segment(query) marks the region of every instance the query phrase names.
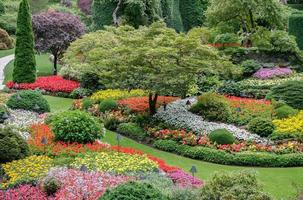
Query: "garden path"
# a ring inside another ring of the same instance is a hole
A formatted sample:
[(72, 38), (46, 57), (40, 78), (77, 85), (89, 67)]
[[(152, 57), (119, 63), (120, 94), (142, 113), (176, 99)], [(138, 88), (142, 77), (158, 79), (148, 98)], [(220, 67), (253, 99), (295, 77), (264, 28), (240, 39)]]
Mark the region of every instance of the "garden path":
[(0, 58), (0, 89), (2, 89), (6, 86), (4, 84), (3, 86), (4, 76), (4, 70), (7, 64), (8, 64), (14, 59), (14, 55), (11, 55), (7, 56)]

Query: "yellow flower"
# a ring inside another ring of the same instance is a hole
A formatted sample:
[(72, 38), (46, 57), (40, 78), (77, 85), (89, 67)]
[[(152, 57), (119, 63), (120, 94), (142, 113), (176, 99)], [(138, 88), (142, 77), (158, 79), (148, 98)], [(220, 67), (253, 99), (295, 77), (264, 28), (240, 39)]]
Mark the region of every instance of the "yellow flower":
[(296, 133), (303, 134), (303, 111), (301, 111), (296, 115), (285, 119), (277, 120), (273, 120), (273, 122), (276, 128), (276, 132), (279, 134), (289, 134)]
[(94, 93), (91, 97), (91, 99), (98, 101), (101, 101), (105, 99), (110, 99), (117, 100), (130, 97), (140, 96), (144, 96), (148, 93), (146, 91), (138, 89), (135, 89), (130, 91), (126, 90), (113, 89), (110, 89), (106, 90), (102, 90)]

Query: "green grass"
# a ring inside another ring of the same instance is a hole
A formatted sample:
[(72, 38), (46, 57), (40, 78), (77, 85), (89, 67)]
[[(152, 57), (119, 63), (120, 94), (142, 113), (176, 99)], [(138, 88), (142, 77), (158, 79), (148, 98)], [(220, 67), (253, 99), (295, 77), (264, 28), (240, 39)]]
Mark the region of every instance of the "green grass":
[(13, 54), (14, 54), (14, 49), (11, 49), (7, 50), (0, 50), (0, 58)]
[[(36, 59), (37, 73), (38, 76), (43, 76), (52, 75), (53, 71), (53, 64), (49, 59), (49, 55), (47, 54), (38, 54), (40, 55), (36, 55)], [(5, 76), (4, 83), (8, 82), (8, 81), (12, 80), (12, 77), (14, 65), (14, 61), (12, 61), (5, 67), (4, 72)]]
[(55, 112), (68, 110), (71, 106), (73, 101), (73, 99), (57, 97), (52, 96), (44, 95), (45, 99), (49, 102), (51, 110), (51, 112)]
[[(173, 154), (157, 150), (148, 146), (138, 143), (130, 139), (123, 137), (121, 142), (121, 146), (130, 147), (140, 150), (144, 152), (165, 160), (168, 164), (179, 167), (183, 169), (188, 172), (191, 166), (195, 165), (198, 170), (197, 177), (203, 180), (208, 180), (214, 172), (219, 171), (249, 170), (255, 170), (257, 174), (259, 180), (264, 187), (267, 192), (271, 194), (275, 197), (279, 199), (288, 199), (296, 195), (297, 191), (293, 184), (303, 187), (303, 168), (260, 168), (246, 167), (228, 166), (215, 164), (186, 158)], [(117, 145), (115, 133), (108, 132), (103, 140), (105, 142), (107, 142), (113, 145)]]

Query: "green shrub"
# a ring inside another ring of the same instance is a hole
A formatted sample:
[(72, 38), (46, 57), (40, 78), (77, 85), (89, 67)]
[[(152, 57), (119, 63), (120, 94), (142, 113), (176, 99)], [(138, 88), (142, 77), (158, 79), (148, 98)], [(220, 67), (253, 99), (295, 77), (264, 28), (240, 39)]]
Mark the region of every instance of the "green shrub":
[(117, 102), (114, 100), (108, 99), (104, 99), (106, 100), (101, 101), (99, 105), (99, 111), (104, 113), (104, 112), (113, 110), (117, 108), (118, 106)]
[(197, 146), (193, 147), (181, 144), (175, 141), (169, 140), (156, 140), (153, 145), (154, 147), (164, 151), (173, 152), (180, 155), (190, 158), (214, 163), (227, 165), (248, 166), (271, 167), (288, 167), (303, 166), (303, 153), (293, 153), (280, 155), (271, 153), (263, 152), (265, 153), (257, 152), (245, 152), (233, 154), (231, 153), (207, 147)]
[(7, 109), (4, 105), (0, 105), (0, 123), (3, 123), (8, 117), (8, 113)]
[(205, 92), (215, 92), (220, 88), (218, 87), (222, 86), (222, 82), (220, 80), (218, 76), (198, 76), (197, 81), (197, 83), (196, 83), (199, 89), (199, 93), (201, 94)]
[(26, 156), (30, 155), (30, 151), (27, 142), (20, 136), (18, 132), (9, 127), (2, 127), (4, 128), (0, 128), (0, 153), (1, 151), (0, 158), (0, 163), (4, 163), (13, 161), (14, 160), (25, 158)]
[(192, 106), (190, 110), (193, 112), (198, 114), (211, 121), (219, 121), (226, 122), (231, 116), (231, 110), (229, 105), (224, 96), (219, 95), (214, 93), (206, 93), (198, 98), (198, 102)]
[(74, 90), (73, 90), (70, 95), (70, 98), (77, 99), (79, 99), (90, 96), (92, 93), (92, 91), (88, 89), (84, 88), (78, 88)]
[(303, 40), (302, 36), (303, 32), (303, 13), (301, 12), (297, 12), (293, 14), (289, 17), (289, 34), (294, 36), (296, 37), (296, 41), (300, 49), (303, 50)]
[(107, 190), (104, 194), (100, 199), (101, 200), (168, 200), (168, 197), (164, 196), (161, 192), (149, 184), (145, 183), (129, 182), (128, 183), (122, 184), (111, 190)]
[(100, 80), (97, 74), (92, 72), (85, 72), (81, 77), (81, 81), (80, 81), (82, 89), (83, 88), (85, 88), (93, 92), (98, 91), (96, 90), (101, 90), (105, 89), (105, 87), (104, 85), (100, 83)]
[(16, 33), (16, 26), (12, 25), (11, 23), (6, 21), (7, 20), (1, 19), (0, 20), (0, 28), (5, 30), (10, 35), (15, 35)]
[(142, 141), (147, 135), (145, 131), (140, 127), (137, 124), (133, 123), (122, 123), (118, 125), (117, 132), (129, 137), (133, 138), (134, 139)]
[(247, 172), (244, 171), (240, 172), (227, 173), (225, 172), (217, 173), (212, 177), (202, 189), (201, 192), (200, 200), (215, 200), (219, 199), (246, 200), (271, 200), (272, 198), (267, 194), (263, 190), (259, 184), (255, 173)]
[(19, 91), (15, 94), (11, 96), (9, 100), (7, 101), (7, 105), (9, 108), (16, 109), (21, 109), (33, 111), (40, 113), (50, 112), (50, 107), (47, 101), (42, 95), (39, 91), (29, 90), (25, 90), (23, 91)]
[(97, 139), (99, 139), (102, 137), (101, 130), (101, 125), (91, 116), (87, 113), (76, 110), (77, 111), (67, 111), (56, 114), (52, 118), (51, 126), (53, 131), (55, 135), (55, 140), (58, 141), (69, 142), (88, 143), (93, 142)]
[(272, 134), (274, 130), (274, 126), (271, 120), (272, 119), (267, 119), (259, 117), (258, 117), (251, 120), (248, 125), (248, 130), (263, 137), (266, 137)]
[(56, 179), (58, 178), (52, 177), (45, 177), (47, 178), (43, 180), (43, 190), (48, 196), (53, 195), (60, 189), (60, 181)]
[(243, 69), (243, 75), (247, 77), (251, 76), (252, 75), (261, 68), (261, 65), (255, 61), (253, 60), (245, 60), (247, 61), (243, 61), (241, 65)]
[(228, 130), (224, 129), (218, 129), (213, 131), (208, 135), (208, 136), (211, 141), (216, 143), (219, 144), (233, 144), (235, 142), (235, 138), (232, 133), (231, 134)]
[(272, 88), (270, 93), (268, 96), (269, 98), (274, 99), (278, 101), (280, 100), (284, 102), (290, 106), (296, 109), (303, 109), (303, 81), (289, 81), (279, 85)]
[(283, 105), (275, 109), (275, 114), (276, 118), (281, 119), (287, 118), (291, 116), (296, 115), (298, 112), (298, 110), (291, 107), (287, 105)]
[(0, 0), (0, 16), (5, 13), (5, 8), (2, 0)]
[(121, 122), (117, 119), (113, 117), (105, 117), (107, 118), (103, 119), (103, 123), (105, 128), (112, 131), (116, 131), (118, 127)]
[(84, 98), (82, 101), (82, 105), (83, 109), (87, 110), (92, 107), (94, 102), (92, 102), (94, 101), (89, 98)]

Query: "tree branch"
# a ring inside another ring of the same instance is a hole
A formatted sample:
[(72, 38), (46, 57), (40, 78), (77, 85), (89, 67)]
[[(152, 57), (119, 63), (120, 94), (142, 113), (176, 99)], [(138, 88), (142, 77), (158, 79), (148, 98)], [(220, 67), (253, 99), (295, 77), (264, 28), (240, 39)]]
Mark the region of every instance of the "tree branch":
[(113, 18), (113, 22), (115, 26), (118, 26), (119, 25), (118, 20), (117, 14), (119, 10), (123, 0), (119, 0), (115, 9), (113, 12), (112, 16)]

